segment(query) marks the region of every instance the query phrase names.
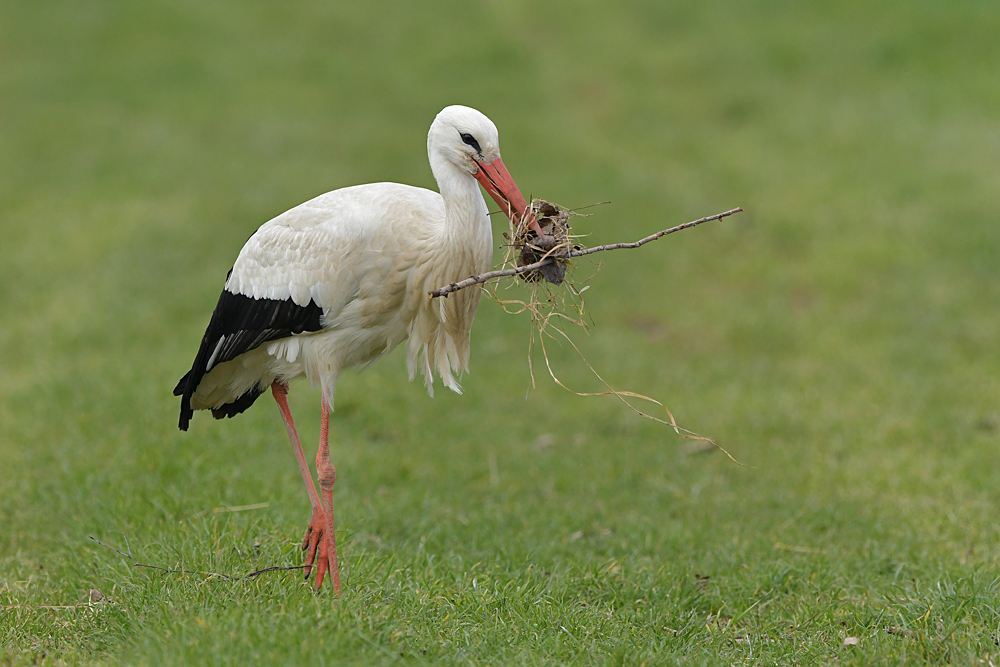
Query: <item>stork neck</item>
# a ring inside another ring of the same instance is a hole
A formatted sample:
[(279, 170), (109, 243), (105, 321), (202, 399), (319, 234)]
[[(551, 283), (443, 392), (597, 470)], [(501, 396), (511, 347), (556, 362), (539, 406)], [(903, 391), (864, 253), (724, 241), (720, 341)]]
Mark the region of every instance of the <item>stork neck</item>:
[(430, 161), (431, 167), (445, 205), (445, 220), (449, 227), (481, 224), (485, 221), (488, 226), (487, 208), (475, 178), (471, 175), (440, 155), (432, 155)]

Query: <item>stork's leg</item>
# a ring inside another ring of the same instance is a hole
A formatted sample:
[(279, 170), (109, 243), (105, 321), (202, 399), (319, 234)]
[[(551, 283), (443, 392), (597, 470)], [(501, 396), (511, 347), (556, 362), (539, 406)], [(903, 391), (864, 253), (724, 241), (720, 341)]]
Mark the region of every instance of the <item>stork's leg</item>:
[(325, 397), (322, 401), (320, 442), (316, 461), (318, 478), (322, 495), (323, 511), (325, 518), (324, 535), (325, 539), (320, 551), (320, 559), (317, 565), (316, 589), (321, 586), (327, 568), (332, 576), (332, 581), (335, 594), (339, 596), (341, 591), (334, 527), (332, 491), (336, 478), (336, 472), (329, 455), (329, 421), (330, 409)]
[[(317, 551), (317, 547), (321, 545), (326, 521), (309, 467), (306, 461), (300, 441), (287, 400), (287, 385), (276, 380), (271, 386), (273, 395), (277, 403), (286, 427), (309, 498), (312, 510), (312, 518), (303, 541), (303, 550), (308, 550), (306, 557), (305, 578), (309, 577)], [(319, 548), (321, 561), (325, 558), (324, 549)]]

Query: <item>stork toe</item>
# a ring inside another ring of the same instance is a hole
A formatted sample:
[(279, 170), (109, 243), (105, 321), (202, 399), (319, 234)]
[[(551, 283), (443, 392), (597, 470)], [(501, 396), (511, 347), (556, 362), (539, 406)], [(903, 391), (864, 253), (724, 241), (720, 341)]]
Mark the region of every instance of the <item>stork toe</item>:
[[(318, 568), (316, 585), (317, 589), (322, 582), (323, 572), (327, 569), (323, 566), (327, 560), (326, 551), (326, 542), (324, 538), (325, 514), (321, 508), (315, 508), (310, 523), (307, 529), (302, 542), (302, 550), (306, 552), (304, 578), (308, 579), (314, 565)], [(319, 556), (319, 562), (316, 561)]]

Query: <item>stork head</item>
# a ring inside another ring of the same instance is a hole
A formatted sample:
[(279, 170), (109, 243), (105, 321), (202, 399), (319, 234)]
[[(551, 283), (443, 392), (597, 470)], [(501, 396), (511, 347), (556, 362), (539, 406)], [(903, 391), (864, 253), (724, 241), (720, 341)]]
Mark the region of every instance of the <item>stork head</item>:
[[(500, 156), (498, 131), (493, 122), (482, 113), (472, 108), (459, 105), (453, 105), (445, 108), (436, 116), (428, 134), (428, 153), (433, 168), (436, 161), (442, 159), (462, 171), (476, 178), (501, 209), (517, 226), (524, 220), (527, 208), (525, 200), (503, 163)], [(541, 234), (538, 224), (532, 216), (528, 216), (527, 224)]]

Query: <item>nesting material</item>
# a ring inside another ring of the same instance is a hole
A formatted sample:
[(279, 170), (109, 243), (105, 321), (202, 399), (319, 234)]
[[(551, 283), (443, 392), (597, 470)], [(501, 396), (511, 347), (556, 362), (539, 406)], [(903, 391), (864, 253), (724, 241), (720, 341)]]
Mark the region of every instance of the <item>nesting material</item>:
[(518, 253), (517, 258), (517, 267), (522, 267), (539, 262), (550, 257), (552, 262), (541, 267), (521, 274), (521, 278), (528, 282), (537, 282), (542, 279), (554, 284), (561, 284), (565, 277), (569, 253), (575, 248), (570, 236), (569, 212), (548, 201), (537, 199), (532, 202), (530, 210), (544, 233), (540, 235), (525, 225), (515, 238), (513, 244)]
[[(562, 289), (530, 289), (525, 301), (518, 298), (501, 298), (494, 287), (488, 285), (487, 292), (510, 314), (529, 313), (532, 321), (528, 358), (528, 369), (534, 387), (532, 352), (537, 339), (545, 360), (545, 367), (553, 381), (559, 386), (580, 396), (614, 396), (636, 414), (669, 427), (683, 438), (699, 441), (718, 449), (739, 465), (743, 465), (713, 440), (680, 427), (667, 407), (659, 401), (635, 392), (617, 391), (588, 363), (576, 345), (563, 329), (566, 323), (588, 329), (584, 306), (583, 292), (590, 287), (565, 279), (567, 265), (571, 259), (615, 249), (637, 248), (670, 234), (733, 215), (744, 209), (737, 208), (669, 228), (635, 241), (584, 248), (574, 243), (568, 222), (571, 212), (544, 200), (533, 200), (526, 213), (538, 221), (541, 234), (525, 225), (520, 226), (515, 216), (511, 218), (512, 230), (503, 234), (508, 243), (501, 268), (455, 282), (428, 292), (430, 298), (444, 298), (456, 291), (502, 278), (518, 276), (536, 286), (543, 280), (558, 285), (562, 285)], [(605, 391), (575, 392), (560, 381), (554, 372), (546, 350), (546, 339), (565, 340), (604, 387)], [(633, 399), (653, 404), (666, 411), (666, 418), (657, 417), (633, 405)]]
[[(634, 242), (619, 243), (583, 248), (572, 243), (567, 220), (571, 213), (543, 200), (534, 200), (528, 213), (537, 216), (542, 230), (541, 235), (528, 229), (517, 230), (512, 240), (509, 233), (504, 232), (504, 238), (510, 241), (503, 265), (517, 263), (515, 267), (498, 269), (464, 279), (428, 292), (430, 298), (441, 298), (459, 290), (505, 277), (518, 276), (528, 276), (527, 280), (537, 282), (541, 278), (557, 284), (561, 283), (565, 274), (565, 267), (570, 259), (615, 249), (636, 248), (675, 232), (691, 228), (712, 220), (718, 220), (741, 212), (743, 208), (737, 208), (718, 214), (706, 217), (663, 230)], [(550, 271), (548, 277), (537, 264), (542, 261), (562, 267)]]

